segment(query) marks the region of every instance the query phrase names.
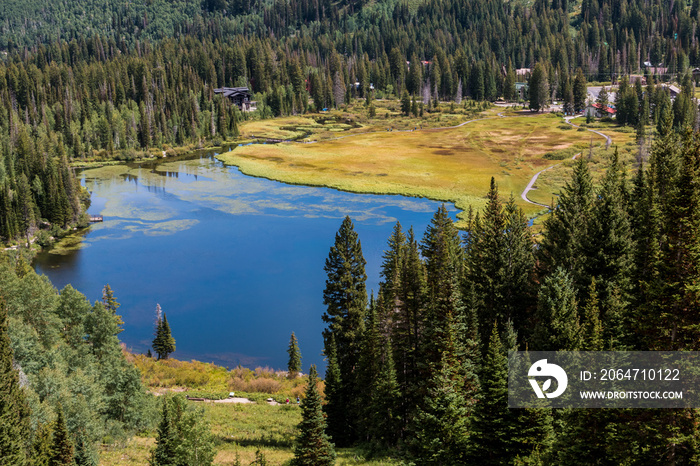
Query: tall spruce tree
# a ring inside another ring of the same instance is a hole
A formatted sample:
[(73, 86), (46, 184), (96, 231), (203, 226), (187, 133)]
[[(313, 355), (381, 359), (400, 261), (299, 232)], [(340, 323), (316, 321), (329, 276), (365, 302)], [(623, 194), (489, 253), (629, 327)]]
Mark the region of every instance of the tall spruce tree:
[[(455, 327), (449, 315), (445, 322), (446, 328), (440, 362), (434, 365), (435, 369), (430, 372), (430, 378), (426, 382), (427, 390), (415, 417), (411, 421), (411, 438), (409, 446), (418, 464), (432, 465), (465, 464), (467, 452), (470, 417), (476, 400), (478, 385), (476, 374), (465, 371), (467, 366), (458, 360), (455, 346), (456, 340)], [(465, 379), (473, 383), (468, 391), (465, 387)]]
[(74, 447), (68, 430), (66, 425), (65, 418), (62, 406), (59, 404), (57, 408), (57, 417), (54, 423), (52, 444), (51, 451), (51, 457), (49, 463), (50, 466), (68, 466), (73, 464), (74, 460)]
[(327, 433), (333, 440), (345, 438), (344, 426), (343, 421), (347, 415), (348, 405), (344, 403), (342, 396), (342, 383), (340, 370), (338, 366), (337, 352), (335, 343), (335, 339), (332, 334), (325, 350), (327, 363), (325, 383), (325, 397), (326, 403), (323, 408), (327, 421)]
[(378, 309), (378, 318), (380, 327), (383, 332), (387, 333), (397, 324), (395, 316), (402, 304), (400, 295), (401, 281), (401, 268), (406, 249), (406, 237), (402, 230), (400, 222), (397, 222), (388, 241), (388, 248), (383, 254), (383, 258), (382, 267), (380, 271), (380, 284), (378, 300), (381, 304)]
[(547, 107), (549, 100), (549, 86), (546, 69), (542, 63), (537, 63), (532, 73), (528, 85), (529, 105), (529, 109), (539, 112)]
[(379, 352), (378, 372), (373, 382), (372, 392), (376, 395), (370, 400), (372, 423), (370, 431), (370, 438), (373, 443), (381, 447), (391, 447), (395, 446), (401, 434), (402, 421), (400, 405), (396, 405), (400, 395), (392, 353), (391, 343), (388, 338), (382, 337)]
[(162, 399), (163, 404), (161, 418), (157, 431), (156, 446), (151, 454), (150, 463), (151, 466), (176, 466), (176, 454), (175, 450), (177, 445), (177, 438), (174, 424), (170, 410), (170, 399), (165, 395)]
[(288, 367), (288, 378), (292, 379), (297, 377), (301, 369), (301, 353), (299, 348), (297, 339), (293, 331), (290, 338), (289, 346), (287, 351), (289, 356)]
[[(460, 321), (464, 310), (461, 293), (460, 284), (463, 266), (462, 253), (458, 231), (443, 204), (434, 215), (425, 233), (421, 246), (423, 255), (426, 259), (428, 302), (424, 316), (424, 332), (422, 336), (421, 363), (424, 371), (438, 370), (442, 359), (441, 354), (449, 344), (458, 345), (458, 342), (447, 342), (451, 339), (449, 332), (456, 321)], [(424, 375), (423, 379), (430, 379), (429, 375)]]
[(329, 326), (323, 331), (325, 350), (328, 355), (331, 334), (334, 338), (341, 384), (337, 393), (337, 400), (344, 409), (342, 418), (329, 420), (331, 430), (342, 437), (332, 439), (339, 445), (348, 445), (356, 436), (355, 422), (357, 418), (350, 408), (356, 388), (356, 370), (359, 358), (367, 304), (365, 262), (359, 238), (349, 217), (345, 217), (335, 238), (335, 244), (331, 247), (324, 269), (327, 275), (326, 286), (324, 290), (324, 303), (327, 307), (322, 319)]
[(575, 164), (572, 179), (567, 182), (551, 215), (544, 223), (544, 234), (539, 250), (539, 261), (540, 275), (544, 276), (553, 272), (557, 267), (561, 267), (571, 275), (577, 290), (584, 292), (590, 281), (585, 271), (585, 244), (594, 204), (594, 195), (592, 179), (585, 160), (581, 156)]
[(381, 338), (377, 319), (376, 302), (372, 295), (364, 327), (360, 357), (358, 361), (357, 376), (357, 384), (359, 388), (353, 400), (354, 408), (358, 414), (358, 429), (361, 433), (360, 440), (367, 442), (371, 441), (372, 430), (375, 419), (371, 410), (372, 401), (377, 396), (375, 392), (376, 382), (379, 372)]
[(574, 111), (578, 113), (583, 111), (586, 105), (587, 91), (587, 81), (583, 72), (581, 68), (578, 68), (573, 83), (573, 93)]
[(309, 378), (303, 401), (301, 405), (302, 413), (302, 420), (299, 426), (299, 433), (294, 448), (294, 458), (291, 463), (294, 466), (329, 466), (334, 465), (336, 456), (334, 447), (325, 431), (325, 422), (322, 411), (320, 394), (317, 387), (317, 373), (315, 365), (311, 365), (309, 373)]
[(530, 348), (537, 351), (572, 351), (579, 350), (581, 346), (581, 338), (580, 323), (578, 315), (576, 293), (573, 282), (569, 274), (563, 268), (557, 268), (554, 273), (546, 278), (540, 289), (536, 314), (536, 321), (533, 331)]
[(628, 192), (625, 177), (618, 156), (616, 147), (610, 165), (603, 180), (601, 188), (595, 200), (590, 221), (588, 227), (588, 233), (584, 241), (584, 245), (586, 261), (584, 266), (585, 274), (589, 277), (595, 277), (603, 286), (600, 294), (603, 301), (607, 299), (613, 286), (619, 289), (625, 294), (629, 292), (632, 269), (632, 236), (629, 219)]
[[(120, 306), (120, 303), (118, 303), (111, 288), (109, 284), (106, 284), (103, 288), (102, 303), (107, 310), (117, 317), (117, 325), (121, 327), (124, 323), (122, 317), (116, 314), (117, 310)], [(123, 328), (119, 328), (119, 332), (123, 331)]]
[(474, 419), (471, 427), (470, 444), (470, 456), (473, 462), (484, 465), (499, 465), (512, 463), (519, 450), (513, 443), (517, 441), (515, 436), (517, 432), (514, 424), (516, 412), (508, 409), (508, 390), (507, 359), (500, 340), (497, 323), (494, 322), (480, 376), (480, 395), (474, 410)]
[(418, 245), (411, 227), (408, 233), (406, 241), (406, 251), (400, 266), (400, 289), (398, 293), (397, 308), (393, 317), (394, 321), (391, 334), (391, 340), (394, 351), (394, 361), (400, 394), (396, 411), (402, 420), (404, 430), (418, 403), (418, 392), (421, 381), (419, 367), (419, 356), (421, 337), (424, 331), (424, 314), (427, 303), (427, 287), (425, 266), (420, 256)]
[(0, 456), (6, 464), (26, 464), (29, 434), (30, 429), (29, 422), (30, 412), (24, 392), (20, 385), (18, 372), (13, 366), (13, 353), (9, 336), (7, 307), (4, 300), (0, 296)]
[(169, 355), (174, 352), (176, 348), (175, 344), (175, 340), (172, 336), (165, 312), (160, 317), (160, 306), (158, 303), (156, 312), (157, 314), (157, 319), (155, 335), (152, 345), (154, 350), (158, 356), (157, 360), (164, 359), (168, 359)]
[(512, 196), (504, 207), (499, 199), (497, 186), (493, 177), (487, 198), (487, 205), (482, 214), (478, 214), (474, 223), (465, 240), (467, 259), (467, 267), (466, 280), (473, 286), (475, 303), (479, 308), (478, 312), (480, 331), (484, 334), (488, 334), (495, 320), (503, 322), (511, 320), (518, 329), (524, 324), (527, 311), (534, 303), (533, 295), (534, 251), (532, 236), (527, 225), (527, 220)]

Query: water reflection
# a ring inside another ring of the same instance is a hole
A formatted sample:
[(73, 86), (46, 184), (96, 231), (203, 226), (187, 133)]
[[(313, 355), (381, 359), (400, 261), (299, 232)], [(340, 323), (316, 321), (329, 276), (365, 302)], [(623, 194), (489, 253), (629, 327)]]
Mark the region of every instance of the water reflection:
[(109, 283), (122, 305), (120, 309), (126, 323), (121, 338), (137, 352), (145, 352), (151, 343), (156, 302), (163, 306), (177, 342), (175, 357), (214, 361), (226, 365), (269, 365), (278, 369), (286, 366), (286, 345), (293, 330), (299, 339), (306, 367), (312, 363), (322, 366), (322, 294), (325, 282), (323, 264), (343, 216), (348, 215), (354, 220), (367, 262), (368, 288), (376, 290), (382, 254), (394, 223), (399, 219), (406, 228), (413, 224), (419, 236), (439, 204), (428, 200), (391, 196), (357, 195), (328, 189), (293, 186), (242, 175), (236, 168), (226, 167), (206, 154), (194, 158), (105, 167), (82, 171), (81, 181), (93, 195), (90, 213), (104, 215), (105, 222), (92, 225), (82, 240), (83, 250), (54, 250), (64, 254), (42, 254), (35, 263), (37, 270), (48, 275), (58, 288), (70, 283), (93, 300), (100, 299), (103, 285)]

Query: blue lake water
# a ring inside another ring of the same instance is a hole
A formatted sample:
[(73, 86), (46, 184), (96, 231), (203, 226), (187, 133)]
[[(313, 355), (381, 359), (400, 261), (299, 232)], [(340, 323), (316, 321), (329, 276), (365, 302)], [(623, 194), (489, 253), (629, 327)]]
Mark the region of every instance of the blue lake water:
[(350, 215), (359, 234), (367, 262), (368, 290), (377, 291), (382, 254), (397, 219), (406, 229), (412, 224), (419, 239), (440, 203), (428, 200), (393, 196), (360, 195), (323, 188), (300, 187), (242, 175), (236, 168), (225, 166), (206, 153), (197, 157), (149, 165), (111, 166), (81, 172), (82, 183), (92, 192), (91, 214), (102, 214), (105, 220), (85, 230), (80, 248), (63, 254), (42, 253), (35, 262), (36, 271), (46, 274), (59, 289), (69, 283), (93, 301), (100, 299), (103, 286), (109, 283), (121, 305), (119, 311), (125, 323), (121, 339), (135, 352), (147, 352), (153, 337), (156, 303), (160, 304), (168, 319), (178, 349), (172, 357), (205, 361), (230, 366), (286, 368), (290, 332), (296, 332), (302, 353), (304, 371), (311, 363), (324, 367), (322, 351), (324, 263), (344, 215)]

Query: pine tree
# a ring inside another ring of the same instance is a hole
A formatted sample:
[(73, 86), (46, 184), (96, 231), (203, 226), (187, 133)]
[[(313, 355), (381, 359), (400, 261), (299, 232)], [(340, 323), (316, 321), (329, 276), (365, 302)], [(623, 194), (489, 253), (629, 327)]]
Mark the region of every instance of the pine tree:
[(596, 277), (599, 282), (604, 285), (601, 295), (605, 301), (612, 287), (617, 287), (624, 293), (630, 289), (630, 282), (632, 271), (632, 236), (629, 219), (628, 193), (624, 174), (618, 158), (617, 147), (612, 156), (611, 164), (606, 173), (602, 183), (602, 187), (594, 203), (591, 220), (588, 226), (588, 233), (584, 241), (584, 245), (586, 261), (584, 266), (585, 274), (590, 277)]
[(155, 449), (151, 453), (150, 466), (176, 466), (176, 456), (175, 449), (177, 445), (177, 440), (176, 431), (169, 409), (170, 401), (167, 396), (163, 398), (163, 405), (161, 419), (157, 432), (156, 443)]
[(546, 108), (549, 101), (549, 86), (546, 71), (542, 63), (537, 63), (533, 71), (528, 84), (529, 100), (529, 107), (530, 109), (538, 112), (543, 109)]
[(337, 439), (344, 439), (346, 435), (343, 422), (347, 415), (348, 406), (342, 396), (342, 383), (340, 370), (338, 366), (337, 353), (334, 337), (331, 335), (330, 340), (325, 351), (327, 363), (325, 383), (325, 391), (324, 389), (326, 404), (322, 407), (327, 420), (327, 434), (337, 443)]
[(172, 336), (165, 312), (160, 318), (161, 309), (158, 303), (156, 312), (157, 314), (157, 319), (155, 335), (152, 345), (154, 350), (158, 356), (157, 359), (167, 359), (170, 354), (175, 351), (176, 347), (175, 344), (175, 340)]
[(530, 348), (537, 351), (574, 351), (581, 348), (581, 337), (580, 326), (577, 308), (576, 292), (570, 275), (562, 268), (557, 268), (554, 273), (546, 278), (540, 289), (536, 317), (536, 321), (532, 336), (532, 344)]
[(554, 271), (557, 267), (561, 267), (571, 275), (578, 290), (583, 292), (590, 282), (590, 278), (585, 272), (585, 244), (594, 204), (594, 195), (592, 179), (585, 160), (581, 156), (575, 164), (572, 178), (565, 186), (551, 215), (544, 223), (544, 236), (539, 249), (539, 261), (540, 275), (544, 276)]
[(293, 331), (290, 338), (289, 346), (287, 351), (289, 356), (288, 367), (288, 378), (293, 379), (297, 377), (299, 372), (301, 369), (301, 353), (298, 344), (297, 339)]
[(341, 384), (337, 393), (339, 406), (344, 406), (342, 418), (329, 420), (329, 430), (342, 437), (333, 437), (334, 442), (339, 445), (345, 445), (356, 436), (355, 427), (356, 415), (346, 408), (350, 406), (356, 389), (356, 370), (359, 358), (367, 304), (365, 264), (360, 241), (350, 218), (346, 216), (335, 238), (335, 243), (331, 248), (324, 269), (328, 276), (324, 293), (324, 303), (327, 307), (322, 320), (329, 325), (323, 332), (325, 349), (328, 356), (331, 335), (334, 338)]
[(598, 295), (596, 288), (596, 280), (593, 278), (587, 292), (587, 302), (583, 309), (582, 320), (582, 345), (581, 349), (584, 351), (602, 351), (604, 343), (602, 326), (600, 318)]
[(402, 280), (401, 275), (401, 268), (405, 253), (406, 245), (406, 237), (402, 230), (401, 224), (397, 222), (388, 241), (388, 249), (384, 252), (382, 266), (380, 273), (381, 283), (380, 281), (378, 317), (380, 327), (383, 332), (387, 332), (396, 325), (395, 315), (402, 304), (400, 294), (401, 284)]
[(61, 404), (57, 408), (57, 418), (54, 424), (53, 433), (53, 438), (51, 450), (52, 451), (49, 466), (68, 466), (73, 464), (73, 459), (74, 447), (71, 441), (70, 436), (65, 421), (63, 410)]
[(124, 325), (122, 317), (116, 314), (117, 309), (120, 307), (120, 303), (117, 302), (112, 290), (109, 284), (106, 284), (103, 288), (102, 303), (107, 310), (117, 317), (117, 325), (120, 326), (119, 333), (123, 332), (123, 328), (120, 327)]
[(294, 448), (294, 458), (292, 462), (292, 466), (315, 466), (334, 465), (336, 456), (334, 447), (325, 433), (325, 423), (321, 406), (321, 398), (317, 386), (317, 373), (315, 365), (312, 365), (309, 372), (309, 380), (303, 401), (301, 405), (302, 413), (302, 420), (299, 426), (299, 433)]
[(463, 258), (458, 231), (443, 204), (434, 215), (424, 235), (421, 245), (421, 251), (426, 260), (425, 264), (429, 303), (425, 316), (425, 332), (423, 357), (426, 364), (440, 364), (440, 354), (446, 342), (448, 322), (453, 322), (464, 311), (459, 284), (461, 280)]
[(8, 464), (25, 464), (27, 460), (27, 441), (29, 437), (29, 421), (30, 411), (23, 390), (20, 386), (18, 371), (13, 367), (13, 354), (8, 329), (8, 322), (7, 307), (4, 301), (0, 296), (0, 457)]
[(373, 382), (372, 392), (374, 396), (370, 401), (371, 422), (370, 437), (375, 444), (388, 447), (394, 446), (399, 438), (402, 422), (400, 415), (400, 408), (395, 402), (400, 398), (400, 394), (392, 354), (391, 342), (386, 338), (382, 338), (382, 343), (379, 349), (378, 373)]
[(164, 336), (162, 342), (163, 340), (162, 350), (159, 354), (159, 358), (160, 357), (167, 359), (170, 354), (175, 351), (175, 339), (172, 337), (170, 328), (167, 319), (165, 312), (164, 314), (163, 312), (162, 331)]
[(573, 93), (574, 111), (578, 113), (582, 112), (585, 108), (586, 104), (587, 92), (587, 81), (585, 77), (581, 68), (578, 68), (574, 79), (573, 86)]
[(426, 382), (428, 388), (411, 426), (411, 438), (409, 445), (415, 458), (419, 464), (445, 465), (450, 464), (465, 464), (470, 416), (472, 412), (478, 388), (478, 382), (473, 385), (468, 392), (465, 388), (465, 380), (476, 381), (476, 375), (465, 371), (466, 365), (459, 362), (456, 356), (454, 324), (448, 317), (444, 346), (439, 363), (434, 365), (438, 369), (431, 372), (430, 378)]
[(424, 330), (424, 312), (427, 305), (427, 289), (425, 265), (421, 259), (417, 244), (412, 227), (408, 233), (406, 241), (406, 250), (400, 266), (400, 288), (398, 292), (397, 307), (393, 315), (394, 323), (391, 334), (391, 339), (394, 350), (394, 357), (397, 381), (399, 386), (400, 396), (396, 412), (403, 421), (404, 427), (418, 404), (418, 391), (421, 380), (418, 365), (421, 336)]
[(527, 220), (512, 196), (504, 208), (499, 199), (495, 181), (492, 177), (486, 205), (482, 215), (478, 215), (465, 240), (467, 259), (467, 281), (473, 286), (475, 302), (479, 309), (478, 314), (481, 333), (487, 334), (495, 319), (502, 322), (512, 320), (518, 329), (525, 323), (525, 315), (534, 302), (533, 294), (534, 250), (532, 236), (527, 225)]
[(595, 102), (598, 106), (600, 114), (604, 116), (604, 117), (608, 115), (609, 104), (609, 100), (607, 91), (604, 85), (602, 87)]
[(51, 458), (52, 450), (52, 437), (53, 433), (51, 423), (38, 424), (34, 434), (30, 456), (30, 464), (33, 466), (48, 466)]
[(502, 347), (497, 324), (494, 322), (480, 377), (480, 396), (474, 410), (474, 420), (472, 424), (472, 442), (470, 454), (474, 462), (485, 465), (511, 464), (518, 449), (513, 445), (515, 429), (513, 425), (515, 413), (508, 409), (508, 392), (507, 359)]
[(401, 109), (402, 113), (406, 116), (409, 116), (411, 109), (411, 103), (410, 96), (407, 90), (404, 90), (401, 100)]
[(377, 320), (376, 303), (372, 295), (366, 318), (357, 370), (357, 384), (358, 390), (353, 400), (354, 408), (358, 414), (358, 431), (363, 433), (362, 441), (371, 441), (373, 425), (375, 421), (372, 410), (372, 403), (377, 394), (375, 393), (376, 381), (379, 371), (381, 337)]

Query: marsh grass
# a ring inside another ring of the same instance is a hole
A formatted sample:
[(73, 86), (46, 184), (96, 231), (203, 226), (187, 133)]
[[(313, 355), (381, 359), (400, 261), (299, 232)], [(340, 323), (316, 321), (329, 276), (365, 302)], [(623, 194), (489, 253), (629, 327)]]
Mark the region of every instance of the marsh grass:
[[(415, 196), (453, 203), (464, 212), (471, 205), (478, 209), (484, 206), (491, 176), (495, 177), (502, 194), (508, 196), (511, 192), (517, 199), (533, 174), (552, 163), (542, 155), (564, 150), (582, 150), (588, 146), (591, 134), (561, 129), (561, 119), (551, 114), (508, 118), (489, 118), (451, 129), (427, 129), (416, 131), (384, 131), (357, 135), (310, 144), (289, 143), (240, 147), (219, 157), (223, 162), (237, 166), (246, 174), (294, 184), (329, 187), (353, 192)], [(530, 215), (540, 209), (523, 202), (523, 207)], [(597, 136), (593, 143), (599, 146), (601, 138)], [(546, 195), (551, 196), (556, 191), (550, 190)]]

